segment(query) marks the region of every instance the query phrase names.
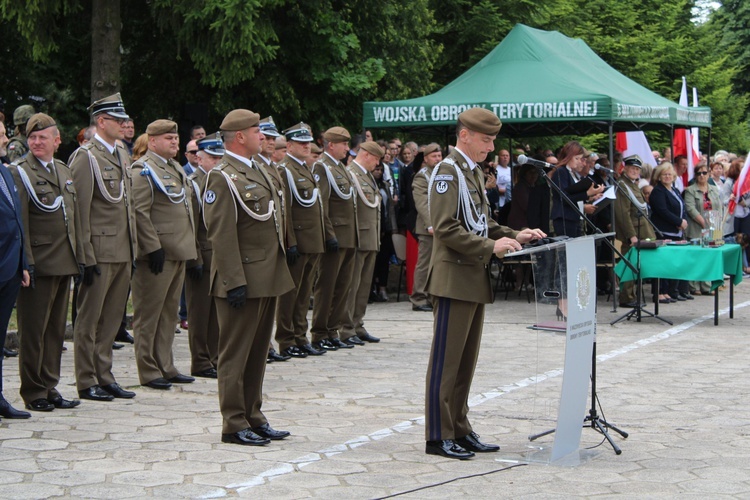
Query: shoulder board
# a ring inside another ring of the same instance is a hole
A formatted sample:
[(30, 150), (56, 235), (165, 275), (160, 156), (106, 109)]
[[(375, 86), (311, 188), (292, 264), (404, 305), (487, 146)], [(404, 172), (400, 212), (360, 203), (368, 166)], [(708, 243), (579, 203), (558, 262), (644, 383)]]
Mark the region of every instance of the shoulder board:
[(422, 167), (418, 172), (418, 174), (426, 174), (428, 173), (427, 168), (428, 167)]
[(441, 161), (441, 165), (444, 164), (450, 165), (452, 166), (456, 166), (457, 164), (453, 158), (447, 157)]
[(134, 168), (142, 169), (145, 167), (144, 163), (145, 162), (140, 159), (139, 159), (131, 165), (130, 169), (136, 169)]
[(68, 165), (64, 162), (58, 159), (53, 159), (53, 161), (56, 166), (68, 168)]
[(187, 179), (192, 181), (197, 179), (197, 175), (195, 172), (189, 175), (188, 175)]
[(87, 151), (92, 149), (95, 145), (94, 145), (93, 141), (90, 141), (88, 142), (82, 146), (79, 147), (82, 149), (87, 150)]

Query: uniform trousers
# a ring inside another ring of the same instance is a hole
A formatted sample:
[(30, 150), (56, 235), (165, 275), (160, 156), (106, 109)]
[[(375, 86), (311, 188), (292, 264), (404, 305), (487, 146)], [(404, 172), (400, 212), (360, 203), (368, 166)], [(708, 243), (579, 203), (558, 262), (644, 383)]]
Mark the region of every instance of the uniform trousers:
[(307, 318), (313, 283), (317, 272), (321, 254), (301, 254), (296, 263), (289, 268), (295, 287), (291, 290), (279, 297), (276, 315), (276, 333), (275, 338), (279, 345), (280, 352), (292, 346), (302, 346), (310, 343), (307, 338), (308, 323)]
[[(6, 281), (0, 283), (0, 347), (4, 347), (6, 342), (7, 328), (12, 312), (13, 308), (16, 303), (23, 276), (19, 273), (12, 278)], [(3, 386), (2, 377), (2, 365), (4, 356), (0, 355), (0, 399), (2, 399)]]
[(418, 237), (419, 244), (418, 247), (418, 256), (414, 276), (413, 292), (410, 298), (411, 303), (415, 306), (427, 305), (431, 303), (430, 297), (425, 291), (428, 271), (432, 252), (433, 240), (433, 235), (420, 235)]
[(210, 294), (210, 264), (212, 256), (212, 251), (202, 251), (203, 271), (201, 279), (196, 281), (188, 277), (185, 284), (187, 302), (188, 306), (187, 311), (189, 327), (188, 332), (189, 345), (191, 354), (191, 373), (197, 373), (215, 367), (218, 361), (218, 343), (219, 333), (218, 318), (213, 298)]
[(347, 301), (349, 289), (352, 279), (352, 271), (354, 266), (357, 251), (353, 248), (340, 248), (337, 252), (323, 254), (321, 260), (319, 278), (315, 286), (314, 295), (314, 306), (311, 330), (312, 341), (318, 341), (329, 338), (337, 338), (347, 312)]
[(269, 343), (273, 332), (273, 325), (278, 297), (248, 298), (246, 303), (238, 309), (232, 308), (225, 298), (215, 298), (220, 330), (219, 339), (218, 382), (219, 402), (223, 420), (222, 433), (226, 434), (235, 433), (250, 427), (258, 427), (268, 422), (261, 411), (262, 399), (262, 389)]
[(372, 283), (373, 272), (378, 251), (358, 251), (356, 253), (355, 262), (352, 271), (352, 279), (347, 298), (347, 309), (345, 319), (342, 325), (341, 332), (341, 338), (346, 339), (354, 335), (365, 335), (368, 333), (364, 327), (363, 319), (365, 315)]
[(74, 330), (74, 355), (77, 390), (82, 391), (96, 385), (108, 385), (117, 382), (111, 370), (113, 365), (112, 345), (119, 329), (123, 310), (126, 306), (131, 277), (132, 265), (129, 261), (120, 263), (98, 263), (101, 274), (94, 277), (92, 285), (80, 285), (77, 297), (77, 313)]
[(26, 404), (38, 399), (53, 399), (60, 395), (56, 388), (59, 382), (62, 350), (66, 326), (70, 289), (70, 276), (45, 276), (35, 278), (35, 288), (22, 288), (19, 294), (17, 305), (19, 338), (20, 336), (19, 363), (21, 383), (20, 394)]
[(468, 418), (468, 398), (479, 352), (481, 340), (485, 306), (483, 304), (441, 297), (434, 297), (434, 334), (427, 371), (426, 386), (425, 432), (427, 441), (443, 440), (461, 438), (473, 431)]
[(179, 299), (184, 281), (185, 261), (165, 261), (162, 272), (157, 275), (151, 273), (148, 260), (139, 260), (132, 281), (132, 292), (134, 311), (134, 331), (136, 360), (140, 383), (145, 384), (159, 378), (169, 379), (179, 374), (173, 363), (172, 347), (174, 339)]
[[(629, 281), (625, 282), (621, 282), (619, 299), (620, 305), (622, 305), (636, 301), (636, 287), (637, 281)], [(625, 255), (630, 250), (631, 246), (628, 242), (623, 242), (621, 250), (622, 255)], [(645, 295), (642, 290), (641, 298), (644, 299)], [(632, 263), (636, 265), (636, 262)]]

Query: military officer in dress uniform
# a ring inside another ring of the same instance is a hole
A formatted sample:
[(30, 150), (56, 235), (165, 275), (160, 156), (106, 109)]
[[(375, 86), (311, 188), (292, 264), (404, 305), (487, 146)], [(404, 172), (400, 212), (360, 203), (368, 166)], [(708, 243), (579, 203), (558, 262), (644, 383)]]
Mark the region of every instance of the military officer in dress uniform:
[(7, 148), (7, 153), (8, 159), (12, 162), (24, 156), (29, 150), (27, 142), (27, 123), (31, 116), (36, 113), (32, 105), (21, 105), (14, 111), (13, 116), (14, 126), (16, 127), (14, 136), (11, 138)]
[(89, 108), (97, 131), (92, 140), (74, 152), (69, 162), (78, 197), (78, 208), (84, 252), (82, 261), (85, 267), (84, 276), (77, 295), (77, 312), (74, 333), (76, 379), (79, 396), (83, 399), (109, 401), (115, 398), (133, 398), (136, 393), (120, 388), (112, 372), (113, 361), (112, 346), (118, 332), (123, 310), (126, 306), (133, 264), (135, 260), (135, 221), (132, 205), (129, 155), (121, 142), (124, 137), (122, 123), (128, 119), (120, 93), (95, 101)]
[(437, 143), (432, 143), (424, 147), (422, 168), (416, 173), (412, 181), (412, 196), (417, 213), (415, 225), (415, 234), (418, 238), (418, 256), (414, 276), (413, 294), (409, 297), (414, 311), (432, 311), (433, 307), (429, 295), (425, 293), (425, 287), (433, 245), (433, 230), (428, 209), (428, 183), (433, 169), (442, 159), (442, 153), (440, 147)]
[(81, 401), (64, 399), (56, 388), (59, 381), (61, 357), (67, 318), (71, 276), (80, 277), (84, 256), (75, 187), (70, 171), (64, 163), (52, 157), (60, 143), (60, 135), (54, 120), (46, 114), (37, 113), (28, 120), (26, 128), (30, 153), (10, 166), (19, 193), (26, 237), (24, 244), (32, 285), (21, 290), (17, 304), (18, 323), (20, 340), (19, 359), (21, 383), (20, 393), (28, 409), (36, 411), (51, 411), (56, 408), (72, 408), (79, 405)]
[(468, 397), (480, 346), (485, 304), (493, 300), (489, 266), (492, 255), (520, 249), (522, 243), (547, 236), (538, 229), (526, 229), (520, 232), (499, 225), (491, 218), (482, 169), (478, 166), (494, 148), (494, 140), (501, 127), (500, 121), (494, 113), (483, 108), (472, 108), (459, 115), (456, 131), (457, 143), (454, 151), (433, 170), (428, 189), (428, 207), (434, 234), (434, 246), (425, 290), (434, 298), (434, 334), (426, 378), (426, 453), (459, 459), (474, 457), (474, 452), (490, 452), (499, 450), (499, 446), (482, 443), (473, 431), (468, 419)]
[(208, 240), (206, 228), (203, 218), (202, 194), (205, 190), (206, 178), (208, 173), (221, 162), (225, 151), (220, 135), (216, 133), (199, 140), (196, 145), (200, 161), (194, 172), (188, 178), (193, 186), (191, 200), (193, 207), (195, 229), (198, 246), (200, 251), (196, 260), (188, 261), (186, 265), (186, 290), (188, 322), (190, 326), (188, 333), (191, 356), (191, 375), (206, 378), (217, 378), (219, 324), (216, 309), (213, 298), (210, 294), (210, 279), (212, 252), (211, 242)]
[(288, 197), (291, 210), (286, 214), (291, 228), (288, 234), (286, 258), (295, 285), (294, 289), (279, 298), (276, 317), (276, 338), (281, 354), (301, 358), (311, 355), (323, 355), (325, 351), (313, 347), (307, 338), (308, 321), (306, 316), (309, 308), (309, 301), (320, 258), (324, 251), (336, 252), (338, 245), (324, 210), (317, 179), (304, 162), (310, 154), (310, 148), (313, 138), (309, 130), (304, 123), (300, 123), (284, 131), (287, 142), (287, 155), (279, 164), (279, 172), (285, 183), (284, 196)]
[(136, 268), (132, 282), (136, 360), (141, 384), (156, 389), (169, 389), (173, 383), (191, 383), (195, 378), (181, 374), (174, 365), (172, 352), (180, 293), (184, 281), (185, 261), (197, 259), (196, 242), (190, 193), (192, 188), (182, 168), (174, 159), (179, 149), (179, 139), (176, 122), (161, 119), (149, 124), (146, 131), (148, 138), (148, 152), (132, 165), (133, 195), (136, 219), (138, 249)]
[(351, 136), (344, 127), (332, 127), (324, 133), (324, 152), (319, 161), (313, 165), (313, 174), (318, 180), (324, 207), (339, 247), (338, 252), (326, 252), (321, 259), (319, 277), (314, 292), (314, 302), (311, 334), (314, 346), (319, 349), (334, 350), (341, 348), (351, 348), (355, 346), (343, 342), (339, 335), (347, 310), (347, 299), (356, 254), (357, 242), (356, 193), (351, 180), (351, 175), (341, 161), (348, 153)]
[(379, 191), (375, 180), (371, 173), (385, 154), (383, 148), (373, 141), (368, 141), (361, 144), (357, 155), (349, 167), (353, 185), (357, 195), (357, 213), (358, 245), (352, 272), (352, 280), (348, 291), (346, 315), (341, 328), (340, 335), (344, 342), (351, 345), (364, 345), (365, 341), (377, 344), (380, 339), (368, 333), (363, 322), (371, 287), (375, 260), (380, 244), (380, 210), (381, 205)]
[[(615, 203), (616, 237), (622, 242), (621, 254), (625, 255), (639, 240), (648, 239), (655, 239), (655, 234), (651, 225), (646, 216), (648, 212), (648, 205), (638, 185), (642, 165), (642, 161), (638, 155), (633, 155), (624, 159), (624, 174), (620, 178), (618, 182), (627, 196), (616, 196)], [(637, 307), (634, 281), (621, 282), (620, 305), (626, 307)]]
[(252, 161), (252, 157), (259, 152), (262, 135), (259, 128), (259, 115), (248, 110), (236, 109), (227, 114), (220, 127), (224, 137), (226, 151), (222, 163), (209, 172), (203, 197), (204, 217), (209, 239), (213, 247), (211, 277), (211, 293), (215, 299), (220, 326), (218, 374), (219, 403), (223, 419), (222, 442), (244, 445), (263, 445), (288, 436), (289, 432), (272, 429), (262, 411), (262, 391), (268, 347), (272, 333), (277, 297), (291, 290), (294, 284), (285, 261), (285, 235), (279, 219), (281, 200), (264, 166)]
[[(273, 160), (276, 149), (275, 142), (277, 138), (283, 138), (283, 136), (279, 133), (273, 118), (270, 116), (260, 120), (259, 127), (262, 133), (261, 151), (253, 157), (254, 161), (264, 166), (280, 196), (281, 201), (281, 209), (277, 213), (280, 219), (281, 227), (284, 227), (285, 240), (288, 240), (288, 235), (291, 229), (289, 225), (289, 218), (285, 215), (290, 211), (289, 201), (289, 197), (284, 195), (285, 185), (281, 177), (275, 162)], [(269, 344), (267, 362), (284, 361), (291, 359), (291, 356), (280, 354), (276, 351), (272, 344)], [(284, 156), (287, 150), (284, 148)]]

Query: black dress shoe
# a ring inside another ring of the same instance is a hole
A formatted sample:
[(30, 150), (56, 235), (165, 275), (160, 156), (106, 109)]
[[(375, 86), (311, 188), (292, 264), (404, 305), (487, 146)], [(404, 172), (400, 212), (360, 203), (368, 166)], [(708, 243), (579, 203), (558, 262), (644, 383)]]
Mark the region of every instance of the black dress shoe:
[(474, 457), (474, 453), (465, 449), (452, 440), (442, 440), (440, 441), (427, 441), (425, 450), (426, 454), (443, 456), (449, 458), (464, 460)]
[(338, 347), (333, 345), (328, 339), (322, 339), (324, 340), (317, 341), (312, 343), (313, 347), (314, 347), (319, 350), (329, 351), (333, 351), (338, 350)]
[(27, 419), (31, 417), (30, 413), (13, 408), (7, 400), (5, 400), (0, 394), (0, 416), (9, 419)]
[(217, 371), (215, 368), (211, 367), (204, 370), (197, 372), (190, 373), (194, 376), (206, 378), (211, 378), (216, 379), (218, 376)]
[(349, 345), (354, 346), (362, 346), (366, 344), (359, 338), (355, 335), (350, 337), (343, 340), (343, 342)]
[(432, 305), (428, 304), (425, 304), (417, 306), (416, 305), (412, 307), (413, 312), (414, 311), (427, 312), (433, 311), (433, 309)]
[(227, 434), (223, 434), (221, 439), (223, 443), (227, 443), (244, 445), (255, 446), (259, 446), (269, 444), (270, 440), (255, 434), (252, 430), (248, 428), (235, 433)]
[(298, 358), (306, 358), (308, 355), (308, 353), (303, 351), (297, 346), (291, 346), (281, 352), (281, 354), (291, 357)]
[(688, 299), (684, 296), (682, 294), (678, 294), (676, 297), (674, 297), (676, 300), (681, 302), (683, 301), (687, 301)]
[(329, 338), (328, 340), (331, 344), (339, 349), (350, 349), (354, 348), (354, 345), (351, 345), (341, 341), (339, 338)]
[(59, 395), (55, 397), (47, 399), (55, 408), (60, 409), (71, 409), (76, 407), (80, 405), (80, 401), (75, 399), (73, 400), (67, 400)]
[(41, 398), (26, 404), (26, 408), (35, 411), (45, 412), (49, 412), (54, 410), (54, 405), (45, 399)]
[(269, 362), (274, 361), (286, 361), (288, 360), (292, 357), (290, 356), (277, 353), (276, 349), (271, 348), (268, 353), (268, 358)]
[(376, 337), (373, 336), (368, 333), (363, 333), (365, 334), (358, 334), (357, 336), (360, 340), (372, 343), (378, 343), (380, 342), (380, 338)]
[(276, 430), (270, 427), (271, 426), (267, 423), (261, 426), (257, 427), (251, 429), (254, 433), (264, 438), (272, 440), (280, 440), (290, 436), (290, 431), (282, 431)]
[(101, 386), (101, 388), (115, 398), (126, 399), (130, 399), (135, 397), (136, 393), (132, 391), (125, 390), (120, 386), (116, 383), (112, 383), (107, 385)]
[(694, 300), (694, 296), (693, 295), (689, 293), (684, 293), (686, 294), (680, 294), (680, 296), (686, 300)]
[(112, 395), (105, 391), (99, 386), (93, 386), (87, 389), (79, 391), (79, 398), (96, 401), (111, 401), (115, 398)]
[(120, 330), (119, 330), (117, 335), (115, 339), (116, 342), (122, 342), (132, 344), (134, 344), (134, 338), (127, 331), (127, 330), (122, 329)]
[(500, 447), (498, 445), (482, 443), (479, 439), (479, 436), (475, 432), (471, 432), (470, 434), (464, 437), (456, 439), (456, 443), (466, 450), (476, 452), (494, 452), (499, 451)]
[(194, 377), (181, 374), (179, 374), (175, 376), (168, 379), (170, 383), (181, 383), (179, 384), (187, 383), (191, 383), (195, 381)]
[[(18, 352), (7, 348), (3, 347), (3, 356), (8, 357), (16, 357), (18, 356)], [(22, 412), (25, 413), (27, 412)]]
[(118, 350), (123, 348), (124, 346), (123, 344), (119, 344), (115, 342), (113, 342), (112, 347), (113, 350)]
[(324, 354), (327, 352), (324, 350), (320, 350), (315, 348), (310, 344), (306, 344), (298, 348), (309, 355), (315, 356), (319, 356)]
[(157, 389), (163, 390), (170, 389), (172, 386), (171, 382), (164, 378), (160, 377), (142, 385), (152, 388)]

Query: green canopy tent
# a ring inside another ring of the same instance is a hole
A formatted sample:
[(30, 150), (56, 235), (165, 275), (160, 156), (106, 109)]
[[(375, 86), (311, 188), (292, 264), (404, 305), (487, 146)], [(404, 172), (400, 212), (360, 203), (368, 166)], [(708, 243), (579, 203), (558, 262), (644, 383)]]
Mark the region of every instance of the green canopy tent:
[(523, 137), (546, 135), (583, 135), (594, 133), (657, 128), (711, 127), (711, 110), (707, 107), (684, 107), (662, 97), (629, 79), (607, 64), (581, 40), (569, 38), (557, 32), (543, 31), (519, 24), (515, 26), (502, 42), (474, 66), (436, 93), (412, 99), (386, 102), (364, 102), (364, 128), (399, 128), (412, 131), (442, 131), (455, 126), (457, 116), (466, 109), (479, 106), (492, 110), (503, 121), (502, 136)]

